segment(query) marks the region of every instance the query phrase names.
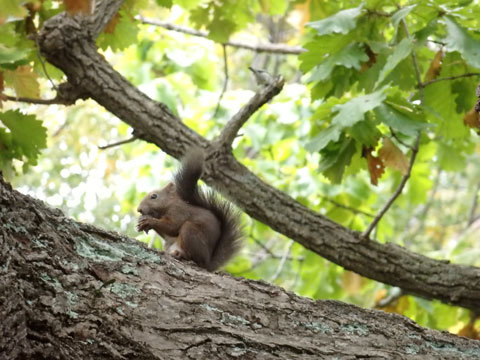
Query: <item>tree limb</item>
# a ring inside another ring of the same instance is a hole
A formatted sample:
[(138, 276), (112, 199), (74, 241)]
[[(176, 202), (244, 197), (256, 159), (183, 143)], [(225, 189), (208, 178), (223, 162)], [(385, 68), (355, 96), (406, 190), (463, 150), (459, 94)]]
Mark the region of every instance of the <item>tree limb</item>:
[[(290, 54), (297, 55), (307, 51), (303, 48), (298, 46), (294, 47), (283, 44), (278, 44), (270, 43), (254, 45), (253, 44), (230, 40), (222, 44), (224, 45), (251, 50), (257, 52), (264, 52), (280, 54)], [(199, 37), (208, 38), (208, 32), (193, 29), (183, 26), (172, 24), (168, 22), (147, 18), (140, 16), (136, 16), (135, 18), (145, 24), (153, 25), (165, 28), (166, 29), (183, 33)]]
[(240, 109), (229, 121), (215, 140), (216, 146), (222, 146), (230, 148), (239, 130), (244, 124), (259, 108), (265, 104), (281, 91), (284, 85), (284, 79), (280, 76), (274, 78), (272, 82), (266, 86), (261, 88), (249, 101), (249, 102)]
[(480, 342), (444, 332), (425, 329), (403, 316), (365, 309), (335, 301), (316, 301), (300, 297), (265, 282), (236, 278), (224, 273), (210, 273), (189, 262), (180, 262), (161, 252), (150, 250), (134, 239), (76, 222), (65, 216), (60, 210), (47, 207), (43, 202), (15, 191), (0, 178), (0, 335), (0, 358), (11, 360), (55, 359), (59, 360), (128, 359), (146, 360), (209, 359), (313, 360), (322, 359), (475, 359), (480, 353)]
[(0, 95), (0, 98), (3, 98), (4, 100), (20, 102), (28, 103), (33, 104), (47, 105), (58, 104), (63, 104), (65, 103), (56, 98), (50, 99), (40, 99), (23, 97), (4, 95)]

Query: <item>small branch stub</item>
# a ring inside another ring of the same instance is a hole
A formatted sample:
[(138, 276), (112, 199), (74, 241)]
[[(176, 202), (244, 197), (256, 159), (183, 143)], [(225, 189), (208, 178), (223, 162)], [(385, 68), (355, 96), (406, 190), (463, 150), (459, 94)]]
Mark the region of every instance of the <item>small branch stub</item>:
[(217, 138), (213, 141), (217, 146), (230, 147), (236, 137), (239, 130), (246, 122), (258, 109), (269, 101), (283, 89), (284, 81), (283, 77), (278, 76), (273, 78), (272, 82), (262, 88), (250, 99), (248, 103), (244, 106), (231, 118)]

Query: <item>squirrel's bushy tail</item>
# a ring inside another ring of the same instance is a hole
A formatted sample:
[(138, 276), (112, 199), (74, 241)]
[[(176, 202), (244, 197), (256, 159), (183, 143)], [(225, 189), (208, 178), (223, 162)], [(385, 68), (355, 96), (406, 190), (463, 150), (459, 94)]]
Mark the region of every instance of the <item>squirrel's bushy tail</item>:
[(241, 247), (242, 234), (239, 216), (239, 214), (230, 203), (219, 198), (217, 194), (213, 191), (207, 191), (205, 192), (198, 187), (197, 183), (202, 174), (204, 159), (203, 150), (196, 148), (189, 150), (182, 160), (181, 166), (179, 170), (175, 175), (174, 180), (177, 193), (182, 200), (192, 205), (207, 209), (213, 213), (220, 222), (221, 226), (220, 237), (213, 251), (207, 270), (212, 271), (224, 265)]

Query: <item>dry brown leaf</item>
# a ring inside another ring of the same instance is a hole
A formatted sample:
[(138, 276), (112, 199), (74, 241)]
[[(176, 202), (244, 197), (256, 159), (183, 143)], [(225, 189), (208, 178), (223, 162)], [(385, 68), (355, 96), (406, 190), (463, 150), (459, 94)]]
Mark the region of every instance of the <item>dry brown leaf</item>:
[(473, 339), (480, 339), (478, 331), (475, 329), (474, 324), (473, 322), (469, 322), (469, 323), (459, 330), (458, 335)]
[(383, 136), (383, 144), (382, 148), (378, 152), (379, 156), (385, 165), (393, 169), (400, 171), (404, 175), (408, 174), (409, 165), (409, 161), (407, 157), (402, 152), (389, 138)]
[(94, 0), (63, 0), (64, 2), (65, 8), (67, 12), (71, 15), (79, 14), (83, 14), (87, 15), (92, 14), (92, 6), (94, 2)]
[(306, 22), (307, 24), (310, 20), (310, 6), (311, 0), (307, 0), (301, 4), (296, 5), (294, 10), (290, 16), (289, 19), (290, 22), (294, 22), (296, 26), (302, 34), (304, 33), (304, 29)]
[(372, 152), (375, 148), (365, 148), (364, 146), (363, 151), (363, 155), (366, 159), (372, 185), (378, 185), (378, 180), (382, 175), (384, 172), (385, 167), (381, 159), (373, 155)]
[(407, 296), (403, 296), (398, 299), (394, 301), (386, 306), (382, 307), (377, 306), (376, 308), (391, 313), (396, 313), (402, 315), (404, 314), (407, 309), (408, 311), (409, 305), (409, 300)]
[(375, 64), (377, 60), (376, 57), (376, 55), (368, 45), (367, 44), (365, 50), (369, 58), (370, 59), (366, 62), (362, 63), (362, 67), (361, 68), (360, 73), (362, 73), (367, 70)]
[(365, 278), (364, 278), (356, 273), (351, 271), (344, 271), (342, 275), (342, 286), (345, 291), (349, 294), (354, 295), (352, 294), (357, 294), (362, 288), (365, 283)]
[(442, 49), (436, 53), (434, 58), (431, 63), (429, 68), (425, 76), (425, 81), (430, 81), (436, 79), (439, 75), (441, 71), (442, 63), (442, 61), (444, 54)]
[(118, 12), (117, 12), (107, 25), (104, 30), (105, 33), (110, 33), (110, 34), (114, 33), (116, 27), (120, 19), (120, 16)]
[(474, 106), (471, 110), (466, 113), (463, 119), (464, 124), (469, 127), (472, 128), (480, 129), (480, 114), (476, 112), (475, 108)]

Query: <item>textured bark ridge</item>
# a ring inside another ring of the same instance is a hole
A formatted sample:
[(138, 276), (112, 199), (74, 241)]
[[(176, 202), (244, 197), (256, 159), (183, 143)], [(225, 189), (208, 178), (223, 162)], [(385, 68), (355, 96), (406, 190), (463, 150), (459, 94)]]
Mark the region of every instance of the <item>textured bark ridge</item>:
[[(305, 207), (281, 191), (266, 184), (233, 157), (226, 140), (220, 137), (210, 142), (186, 126), (163, 104), (154, 101), (138, 90), (108, 64), (98, 52), (93, 39), (101, 28), (98, 24), (108, 23), (108, 16), (113, 16), (122, 2), (121, 0), (101, 1), (101, 7), (96, 13), (97, 17), (93, 20), (60, 14), (47, 21), (39, 35), (38, 42), (42, 52), (48, 61), (63, 70), (67, 76), (70, 86), (64, 88), (75, 89), (77, 96), (92, 98), (132, 127), (135, 135), (144, 140), (153, 143), (172, 156), (180, 158), (190, 146), (198, 146), (204, 148), (207, 155), (205, 172), (203, 178), (207, 183), (220, 191), (251, 216), (320, 255), (345, 268), (372, 279), (402, 288), (405, 292), (480, 311), (480, 268), (456, 265), (443, 261), (435, 260), (410, 252), (403, 247), (362, 239), (360, 235)], [(266, 87), (255, 96), (262, 98), (262, 92), (274, 94), (282, 84), (278, 82)], [(238, 112), (250, 116), (249, 108)], [(246, 104), (255, 105), (255, 101)]]
[(58, 210), (49, 208), (40, 201), (19, 193), (0, 180), (0, 333), (0, 359), (242, 359), (315, 359), (328, 358), (345, 359), (364, 358), (387, 359), (480, 359), (480, 342), (422, 328), (406, 318), (378, 311), (367, 310), (333, 301), (314, 301), (300, 297), (262, 282), (237, 279), (223, 273), (209, 273), (190, 263), (183, 263), (145, 247), (135, 240), (71, 220)]

